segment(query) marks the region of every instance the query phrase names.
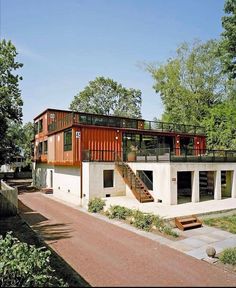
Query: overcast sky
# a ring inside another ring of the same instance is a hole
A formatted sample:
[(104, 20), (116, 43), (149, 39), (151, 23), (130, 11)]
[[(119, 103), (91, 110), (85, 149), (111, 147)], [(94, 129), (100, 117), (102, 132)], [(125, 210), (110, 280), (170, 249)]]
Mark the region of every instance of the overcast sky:
[(90, 80), (94, 80), (98, 76), (110, 77), (127, 87), (139, 89), (142, 91), (142, 117), (150, 120), (161, 115), (163, 109), (160, 98), (153, 89), (153, 80), (149, 74), (139, 67), (141, 62), (158, 62), (163, 63), (170, 57), (174, 55), (176, 47), (183, 41), (218, 39), (222, 31), (221, 20), (223, 13), (224, 0), (36, 0), (0, 0), (1, 6), (1, 37), (12, 41), (19, 53), (18, 60), (25, 65), (18, 73), (24, 78), (20, 85), (24, 102), (23, 111), (23, 118), (24, 122), (32, 121), (35, 116), (47, 108), (67, 109), (74, 96), (86, 86)]

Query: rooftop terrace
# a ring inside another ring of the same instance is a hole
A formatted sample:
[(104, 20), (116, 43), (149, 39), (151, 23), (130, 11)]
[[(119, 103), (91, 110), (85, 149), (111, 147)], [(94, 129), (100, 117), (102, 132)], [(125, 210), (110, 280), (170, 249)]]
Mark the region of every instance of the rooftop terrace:
[(72, 125), (91, 125), (98, 126), (119, 128), (132, 129), (144, 130), (149, 131), (168, 132), (183, 133), (195, 135), (205, 135), (205, 131), (204, 127), (200, 126), (196, 126), (183, 124), (172, 123), (157, 121), (152, 121), (141, 119), (128, 118), (124, 117), (113, 116), (109, 116), (93, 114), (76, 112), (72, 112), (67, 114), (68, 115), (61, 119), (55, 119), (52, 123), (48, 125), (48, 129), (49, 133), (63, 129), (71, 126)]

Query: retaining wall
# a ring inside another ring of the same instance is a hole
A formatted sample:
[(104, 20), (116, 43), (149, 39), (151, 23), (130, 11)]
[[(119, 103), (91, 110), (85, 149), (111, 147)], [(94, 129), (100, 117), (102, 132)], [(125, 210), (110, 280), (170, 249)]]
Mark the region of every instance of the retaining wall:
[(7, 185), (5, 182), (1, 181), (0, 200), (0, 217), (4, 217), (13, 216), (17, 214), (18, 210), (18, 192), (17, 188), (13, 188)]

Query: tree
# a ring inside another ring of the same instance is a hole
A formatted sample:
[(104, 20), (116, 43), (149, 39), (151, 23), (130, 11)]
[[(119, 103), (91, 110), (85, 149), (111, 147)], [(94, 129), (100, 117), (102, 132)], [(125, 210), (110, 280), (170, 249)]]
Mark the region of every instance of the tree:
[(229, 73), (229, 74), (231, 78), (236, 79), (236, 1), (234, 0), (226, 0), (225, 3), (224, 7), (224, 11), (227, 15), (223, 16), (222, 19), (222, 25), (224, 29), (222, 36), (221, 47), (220, 52), (223, 60), (225, 73)]
[(25, 159), (26, 164), (31, 164), (31, 141), (33, 140), (34, 136), (34, 126), (32, 122), (29, 122), (24, 125), (20, 123), (16, 123), (12, 122), (7, 131), (7, 139), (9, 139), (10, 144), (9, 142), (10, 147), (12, 144), (12, 150), (10, 160), (11, 163), (11, 159), (13, 156), (17, 156), (22, 155)]
[(236, 125), (235, 121), (236, 117), (236, 103), (231, 101), (225, 101), (225, 102), (217, 105), (210, 110), (209, 117), (205, 119), (203, 123), (206, 129), (207, 139), (207, 145), (209, 149), (231, 149), (236, 150)]
[(216, 56), (218, 49), (218, 42), (211, 40), (205, 43), (197, 41), (191, 45), (184, 43), (178, 47), (177, 52), (175, 57), (168, 60), (165, 64), (157, 66), (151, 65), (147, 65), (147, 69), (152, 75), (155, 81), (154, 88), (160, 94), (164, 107), (163, 120), (168, 121), (196, 125), (201, 125), (204, 119), (208, 117), (211, 108), (233, 95), (231, 83), (226, 76), (222, 74), (222, 64), (220, 58)]
[(11, 123), (17, 123), (21, 122), (22, 114), (22, 108), (23, 102), (21, 98), (21, 92), (19, 88), (19, 81), (23, 79), (18, 75), (14, 72), (24, 64), (18, 63), (15, 59), (17, 55), (15, 46), (10, 41), (2, 40), (0, 43), (0, 124), (0, 164), (5, 162), (9, 159), (13, 149), (14, 145), (8, 137), (8, 129)]
[(89, 85), (85, 87), (83, 91), (79, 92), (74, 98), (70, 105), (70, 109), (76, 111), (107, 115), (112, 115), (132, 117), (136, 118), (141, 117), (141, 92), (142, 91), (130, 88), (129, 89), (125, 88), (120, 84), (109, 78), (98, 77), (94, 80), (89, 82)]

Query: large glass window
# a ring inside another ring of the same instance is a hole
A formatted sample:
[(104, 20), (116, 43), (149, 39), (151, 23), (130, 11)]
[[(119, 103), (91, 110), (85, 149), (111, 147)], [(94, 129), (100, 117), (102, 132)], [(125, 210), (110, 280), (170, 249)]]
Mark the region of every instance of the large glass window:
[(104, 188), (106, 188), (113, 187), (114, 185), (114, 170), (104, 170), (103, 172), (103, 176)]
[(72, 129), (65, 131), (64, 134), (64, 151), (68, 151), (72, 150)]
[(38, 151), (39, 155), (41, 155), (43, 151), (43, 142), (40, 142), (38, 145)]
[(38, 131), (41, 132), (43, 131), (43, 120), (42, 119), (38, 121)]
[(48, 150), (48, 141), (46, 141), (48, 140), (44, 141), (44, 154), (47, 154)]

